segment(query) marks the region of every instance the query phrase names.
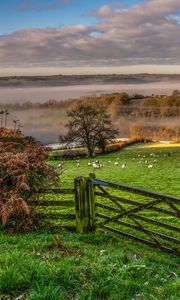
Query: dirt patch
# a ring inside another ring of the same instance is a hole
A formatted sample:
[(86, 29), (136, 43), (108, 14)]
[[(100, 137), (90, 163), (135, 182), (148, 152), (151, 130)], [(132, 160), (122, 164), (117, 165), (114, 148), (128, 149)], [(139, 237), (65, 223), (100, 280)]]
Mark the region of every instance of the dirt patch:
[(67, 247), (64, 243), (63, 239), (57, 236), (54, 236), (52, 240), (49, 246), (48, 245), (48, 250), (50, 251), (59, 250), (61, 253), (61, 255), (68, 256), (72, 256), (78, 254), (80, 254), (80, 250), (75, 248)]

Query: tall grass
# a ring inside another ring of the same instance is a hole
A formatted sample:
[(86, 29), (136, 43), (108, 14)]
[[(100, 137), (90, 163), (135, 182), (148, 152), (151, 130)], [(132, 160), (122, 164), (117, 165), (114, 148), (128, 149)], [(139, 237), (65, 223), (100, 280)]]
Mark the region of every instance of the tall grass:
[[(0, 238), (1, 242), (0, 259), (0, 299), (12, 299), (24, 294), (26, 299), (36, 300), (39, 299), (47, 300), (86, 299), (111, 300), (142, 299), (146, 300), (153, 299), (178, 299), (179, 291), (178, 281), (177, 258), (163, 253), (159, 251), (153, 251), (143, 246), (139, 247), (133, 243), (110, 235), (94, 234), (88, 234), (82, 235), (66, 233), (61, 233), (55, 236), (49, 233), (41, 233), (13, 236), (1, 233)], [(62, 239), (69, 252), (64, 253), (62, 247)], [(54, 239), (58, 240), (54, 248)]]

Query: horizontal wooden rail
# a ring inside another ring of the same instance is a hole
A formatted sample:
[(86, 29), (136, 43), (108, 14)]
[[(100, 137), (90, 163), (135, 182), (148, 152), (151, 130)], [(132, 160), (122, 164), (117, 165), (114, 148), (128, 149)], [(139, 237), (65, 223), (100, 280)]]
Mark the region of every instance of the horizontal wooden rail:
[[(141, 220), (148, 223), (156, 225), (160, 227), (164, 228), (178, 232), (180, 232), (180, 228), (177, 227), (172, 225), (168, 224), (152, 219), (148, 218), (144, 216), (133, 214), (133, 218), (137, 218), (135, 219)], [(117, 212), (119, 212), (119, 209), (117, 209), (113, 207), (108, 206), (100, 203), (96, 203), (97, 208), (98, 207), (105, 208), (105, 209)]]
[(35, 213), (35, 217), (41, 218), (45, 219), (43, 218), (50, 219), (55, 219), (59, 220), (57, 219), (63, 220), (61, 219), (70, 220), (74, 220), (75, 218), (75, 214), (69, 214), (53, 213)]
[[(171, 236), (169, 236), (165, 234), (160, 233), (156, 231), (141, 227), (138, 227), (138, 226), (131, 223), (119, 220), (115, 220), (117, 221), (112, 221), (119, 224), (136, 230), (139, 231), (149, 234), (150, 234), (160, 237), (162, 239), (166, 240), (171, 241), (177, 244), (180, 244), (180, 240), (177, 239)], [(96, 214), (96, 215), (104, 219), (110, 220), (109, 219), (111, 218), (103, 214), (99, 213)]]
[(54, 188), (49, 188), (44, 189), (40, 189), (36, 191), (35, 190), (30, 192), (33, 192), (31, 193), (38, 194), (53, 194), (51, 193), (58, 194), (74, 194), (74, 189)]
[(111, 232), (113, 232), (117, 234), (119, 234), (128, 238), (145, 244), (155, 248), (160, 248), (167, 252), (172, 253), (178, 256), (179, 256), (179, 251), (178, 251), (175, 249), (173, 249), (163, 245), (160, 246), (159, 244), (155, 243), (137, 236), (136, 237), (129, 233), (122, 231), (118, 229), (112, 228), (106, 225), (102, 225), (104, 226), (100, 227)]
[(28, 203), (28, 205), (35, 206), (60, 206), (69, 207), (73, 207), (75, 206), (75, 202), (72, 200), (57, 201), (51, 200), (30, 200), (26, 203)]
[[(142, 206), (142, 203), (138, 202), (133, 200), (127, 199), (120, 197), (110, 195), (99, 192), (95, 192), (95, 195), (110, 199), (111, 200), (115, 200), (126, 204), (130, 204), (136, 206)], [(162, 208), (154, 207), (149, 208), (153, 211), (159, 212), (162, 213), (173, 216), (177, 216), (177, 213), (172, 211), (167, 210)], [(98, 206), (101, 203), (97, 203)], [(109, 208), (112, 208), (112, 207), (109, 206)], [(145, 208), (148, 209), (148, 208), (149, 207)], [(108, 210), (108, 207), (106, 207), (107, 208)], [(104, 207), (105, 209), (105, 206)]]
[(88, 179), (94, 184), (96, 185), (100, 185), (113, 188), (116, 189), (130, 192), (138, 194), (152, 198), (160, 200), (169, 201), (180, 205), (180, 198), (174, 197), (175, 196), (166, 195), (154, 192), (149, 191), (141, 188), (128, 186), (126, 185), (119, 184), (108, 181), (106, 181), (98, 179), (90, 179), (92, 178)]

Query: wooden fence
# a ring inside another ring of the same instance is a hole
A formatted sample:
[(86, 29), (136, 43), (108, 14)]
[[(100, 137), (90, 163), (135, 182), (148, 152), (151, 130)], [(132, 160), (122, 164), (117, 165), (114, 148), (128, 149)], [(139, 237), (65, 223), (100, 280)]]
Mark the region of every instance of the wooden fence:
[(179, 208), (180, 202), (179, 198), (148, 191), (142, 188), (132, 187), (107, 181), (96, 179), (94, 175), (90, 174), (89, 178), (81, 177), (75, 178), (74, 183), (74, 189), (49, 189), (37, 191), (38, 198), (29, 200), (29, 205), (36, 210), (36, 216), (41, 220), (48, 220), (51, 224), (53, 228), (63, 227), (75, 230), (80, 233), (87, 232), (92, 232), (96, 230), (101, 230), (114, 233), (132, 240), (143, 243), (149, 246), (158, 248), (174, 254), (179, 255), (180, 237), (180, 227), (178, 227), (180, 212)]
[(48, 229), (60, 229), (64, 228), (74, 230), (76, 229), (75, 224), (74, 196), (74, 189), (49, 188), (50, 189), (42, 189), (32, 193), (34, 198), (33, 200), (32, 198), (27, 202), (31, 208), (32, 213), (33, 211), (33, 216), (35, 216), (35, 220), (37, 220), (39, 225)]
[(132, 187), (98, 179), (91, 175), (89, 178), (80, 177), (75, 179), (75, 192), (76, 214), (76, 230), (79, 232), (85, 232), (94, 231), (98, 229), (111, 232), (145, 244), (149, 246), (159, 248), (171, 253), (179, 255), (180, 237), (179, 235), (180, 229), (178, 225), (180, 214), (179, 206), (180, 202), (179, 198), (152, 192), (141, 188)]

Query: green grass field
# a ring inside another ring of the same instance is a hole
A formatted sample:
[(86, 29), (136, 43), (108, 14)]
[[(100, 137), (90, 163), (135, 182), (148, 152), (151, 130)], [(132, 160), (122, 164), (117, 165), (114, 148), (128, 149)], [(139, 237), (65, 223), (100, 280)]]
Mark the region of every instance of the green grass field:
[[(87, 158), (80, 159), (80, 163), (78, 168), (76, 160), (72, 160), (64, 161), (64, 170), (61, 179), (61, 185), (64, 187), (72, 187), (73, 185), (74, 178), (80, 176), (87, 176), (91, 173), (95, 173), (96, 177), (101, 179), (126, 184), (132, 186), (142, 187), (158, 192), (171, 195), (180, 196), (180, 186), (179, 182), (180, 172), (180, 145), (176, 144), (172, 144), (161, 146), (163, 144), (139, 144), (139, 145), (127, 147), (117, 152), (98, 156), (93, 160), (97, 160), (105, 166), (97, 170), (92, 168), (94, 167), (88, 165), (89, 159)], [(57, 165), (62, 161), (51, 161), (52, 164)], [(126, 164), (126, 168), (122, 170), (122, 164)], [(150, 169), (147, 167), (152, 164), (154, 166)], [(116, 161), (119, 165), (114, 165)]]
[[(179, 260), (176, 256), (162, 252), (120, 237), (100, 232), (92, 234), (79, 234), (62, 231), (57, 233), (43, 232), (37, 232), (19, 235), (13, 235), (1, 230), (0, 235), (0, 300), (15, 299), (20, 296), (23, 296), (18, 299), (37, 300), (129, 300), (178, 300), (180, 293), (180, 283), (178, 271)], [(97, 178), (144, 188), (166, 194), (180, 196), (179, 176), (180, 172), (180, 146), (173, 145), (162, 147), (146, 144), (127, 147), (120, 151), (95, 158), (105, 166), (100, 169), (94, 169), (88, 165), (89, 159), (80, 159), (80, 165), (74, 160), (64, 162), (64, 169), (61, 179), (61, 187), (73, 187), (73, 179), (78, 176), (86, 176), (90, 173), (95, 173)], [(58, 165), (61, 161), (49, 161), (54, 165)], [(122, 169), (122, 164), (126, 164), (126, 168)], [(147, 167), (152, 164), (152, 168)]]

